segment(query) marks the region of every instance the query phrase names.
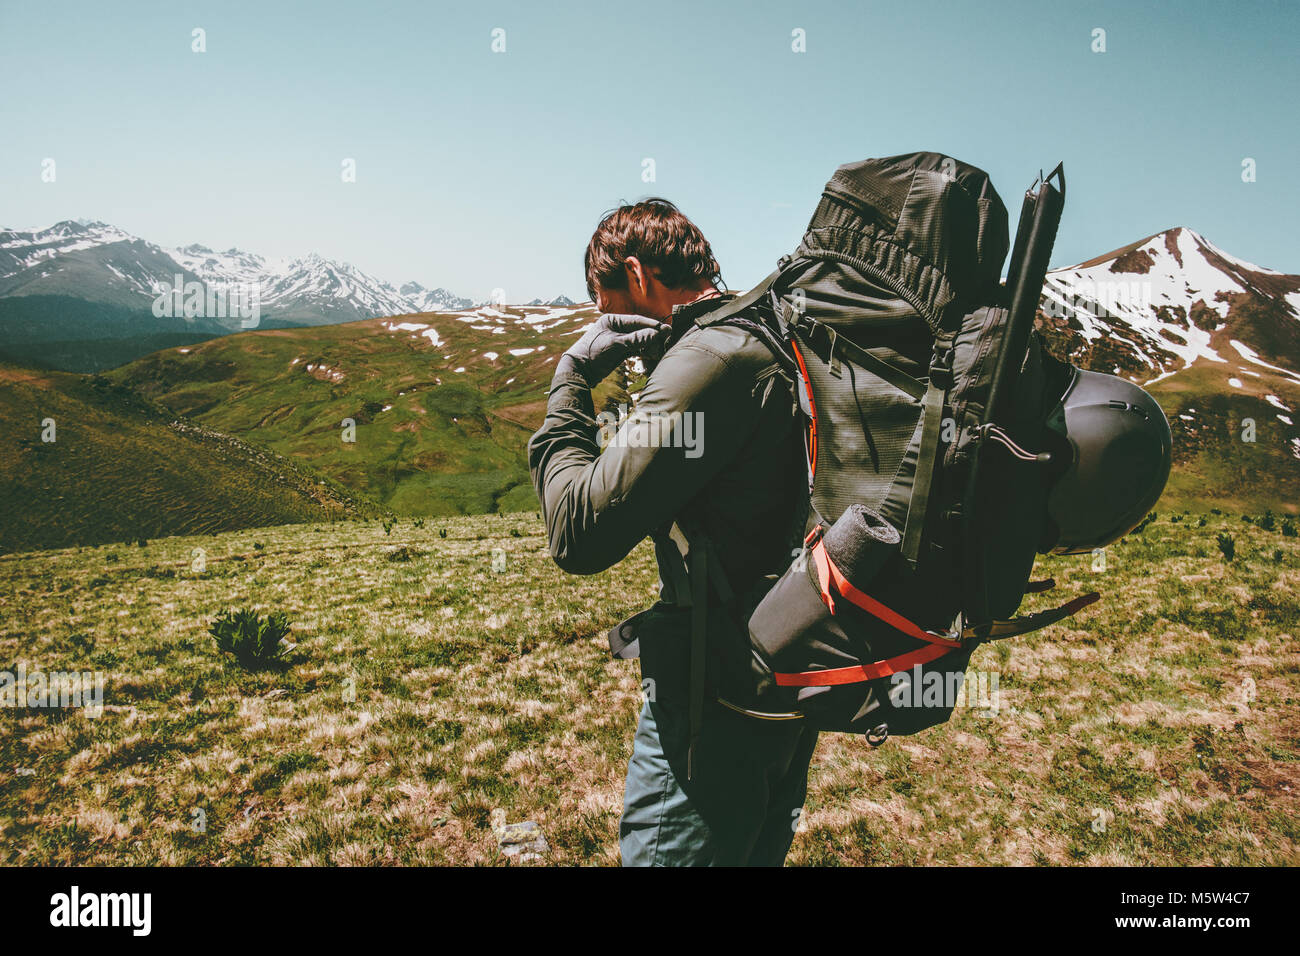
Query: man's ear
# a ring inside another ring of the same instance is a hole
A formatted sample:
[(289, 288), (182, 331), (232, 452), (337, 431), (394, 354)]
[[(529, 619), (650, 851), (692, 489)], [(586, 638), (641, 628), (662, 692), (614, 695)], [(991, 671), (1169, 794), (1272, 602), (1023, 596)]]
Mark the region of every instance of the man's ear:
[(637, 257), (633, 256), (627, 256), (624, 261), (627, 274), (629, 291), (638, 295), (643, 299), (648, 297), (649, 290), (647, 273)]

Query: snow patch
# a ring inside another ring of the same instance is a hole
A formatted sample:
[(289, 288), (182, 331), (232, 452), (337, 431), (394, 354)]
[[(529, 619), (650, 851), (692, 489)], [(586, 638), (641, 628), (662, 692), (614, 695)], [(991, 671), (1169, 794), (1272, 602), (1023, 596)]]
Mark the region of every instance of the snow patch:
[(1250, 347), (1234, 339), (1229, 343), (1242, 357), (1253, 364), (1278, 372), (1300, 384), (1300, 377), (1294, 372), (1262, 361)]

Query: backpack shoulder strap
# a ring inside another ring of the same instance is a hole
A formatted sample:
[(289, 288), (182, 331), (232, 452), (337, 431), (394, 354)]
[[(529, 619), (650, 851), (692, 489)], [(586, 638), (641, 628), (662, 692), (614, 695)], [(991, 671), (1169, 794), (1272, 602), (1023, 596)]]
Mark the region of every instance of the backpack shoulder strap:
[[(727, 300), (721, 306), (698, 317), (694, 324), (700, 328), (729, 325), (741, 328), (749, 332), (766, 346), (791, 381), (795, 380), (797, 370), (795, 361), (788, 346), (783, 341), (784, 328), (779, 333), (764, 322), (744, 315), (746, 311), (757, 305), (766, 297), (773, 295), (774, 286), (782, 271), (783, 265), (779, 267), (743, 295)], [(780, 313), (774, 302), (773, 307), (779, 323)]]
[(707, 313), (695, 321), (697, 325), (704, 327), (721, 324), (756, 304), (766, 296), (781, 273), (781, 268), (779, 267), (743, 295), (728, 300), (718, 308)]

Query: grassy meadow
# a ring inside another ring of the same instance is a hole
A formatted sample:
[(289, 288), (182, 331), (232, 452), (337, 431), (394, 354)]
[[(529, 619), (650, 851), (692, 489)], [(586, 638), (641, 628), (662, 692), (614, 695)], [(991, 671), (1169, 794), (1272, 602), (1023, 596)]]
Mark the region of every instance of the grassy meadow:
[[(609, 660), (603, 630), (652, 599), (656, 577), (648, 542), (610, 573), (569, 578), (552, 565), (535, 514), (401, 521), (387, 532), (377, 520), (302, 525), (0, 556), (0, 668), (104, 672), (104, 709), (98, 718), (75, 709), (0, 708), (0, 853), (5, 864), (504, 864), (492, 819), (538, 822), (551, 848), (541, 863), (615, 865), (622, 784), (641, 695), (637, 664)], [(950, 724), (873, 749), (861, 738), (823, 734), (812, 769), (809, 797), (789, 859), (790, 864), (1300, 864), (1298, 733), (1300, 729), (1300, 540), (1233, 515), (1162, 515), (1106, 553), (1103, 571), (1088, 557), (1044, 559), (1037, 573), (1057, 578), (1056, 592), (1026, 599), (1029, 611), (1097, 587), (1104, 602), (1047, 631), (980, 647), (970, 667), (998, 676), (998, 713), (959, 708)], [(220, 653), (206, 627), (222, 610), (242, 606), (288, 614), (294, 647), (276, 668), (248, 672)], [(1234, 560), (1227, 561), (1215, 541), (1220, 533), (1233, 536)]]

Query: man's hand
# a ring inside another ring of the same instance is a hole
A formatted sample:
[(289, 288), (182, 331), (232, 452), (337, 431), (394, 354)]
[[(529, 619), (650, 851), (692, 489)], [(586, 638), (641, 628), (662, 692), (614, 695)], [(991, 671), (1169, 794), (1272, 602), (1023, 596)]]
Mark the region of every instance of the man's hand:
[(573, 372), (581, 376), (589, 388), (594, 387), (627, 358), (638, 355), (644, 355), (653, 359), (658, 358), (671, 331), (671, 325), (655, 319), (639, 315), (603, 314), (557, 362), (556, 373)]

